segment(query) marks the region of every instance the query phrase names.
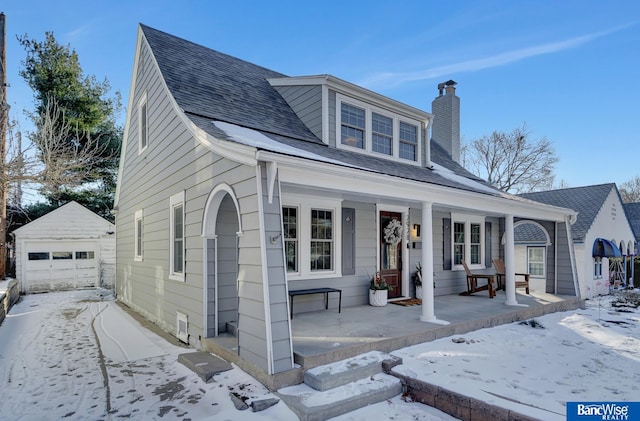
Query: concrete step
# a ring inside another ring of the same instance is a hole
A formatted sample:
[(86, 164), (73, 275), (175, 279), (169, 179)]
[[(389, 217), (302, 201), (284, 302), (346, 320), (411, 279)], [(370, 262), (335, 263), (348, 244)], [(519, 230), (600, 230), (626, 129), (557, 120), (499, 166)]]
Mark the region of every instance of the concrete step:
[(318, 391), (304, 384), (280, 389), (278, 393), (279, 397), (294, 411), (301, 421), (323, 421), (353, 411), (371, 404), (378, 403), (402, 394), (402, 385), (400, 380), (395, 377), (381, 373), (324, 391)]
[(224, 360), (214, 355), (207, 352), (191, 352), (178, 355), (178, 361), (194, 372), (207, 384), (215, 374), (230, 370), (233, 368), (231, 364)]
[(383, 372), (382, 363), (386, 361), (389, 365), (394, 366), (401, 363), (401, 359), (379, 351), (372, 351), (361, 355), (341, 361), (321, 366), (305, 371), (304, 376), (304, 383), (308, 386), (319, 391), (324, 391), (344, 385)]
[(303, 421), (326, 420), (350, 412), (368, 405), (384, 401), (402, 393), (402, 384), (397, 378), (386, 374), (394, 367), (402, 363), (402, 359), (383, 352), (373, 351), (361, 355), (310, 369), (305, 372), (303, 384), (278, 390), (279, 396), (296, 414)]

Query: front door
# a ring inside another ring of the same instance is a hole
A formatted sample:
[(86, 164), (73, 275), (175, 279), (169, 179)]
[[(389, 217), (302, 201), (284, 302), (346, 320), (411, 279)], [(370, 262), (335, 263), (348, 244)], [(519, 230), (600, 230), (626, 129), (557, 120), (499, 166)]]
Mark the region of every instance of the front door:
[(394, 212), (380, 211), (380, 270), (381, 274), (389, 285), (393, 288), (388, 294), (389, 299), (403, 296), (402, 285), (402, 239), (403, 235), (402, 214)]

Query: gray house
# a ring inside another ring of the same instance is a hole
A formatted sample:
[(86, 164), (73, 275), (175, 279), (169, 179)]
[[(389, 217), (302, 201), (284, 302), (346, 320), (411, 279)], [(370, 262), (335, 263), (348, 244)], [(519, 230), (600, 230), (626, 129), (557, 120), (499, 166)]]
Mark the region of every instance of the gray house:
[(463, 260), (474, 270), (493, 274), (492, 258), (503, 257), (507, 266), (506, 304), (518, 305), (514, 275), (514, 226), (532, 222), (548, 231), (553, 240), (547, 258), (551, 271), (547, 292), (578, 295), (571, 241), (572, 210), (538, 203), (502, 193), (459, 166), (459, 101), (453, 80), (439, 85), (431, 114), (329, 75), (289, 77), (142, 25), (138, 35), (115, 205), (117, 232), (117, 299), (196, 348), (207, 349), (209, 339), (236, 334), (236, 351), (246, 367), (269, 376), (287, 372), (294, 367), (291, 329), (296, 313), (325, 310), (325, 294), (296, 296), (295, 309), (290, 309), (290, 292), (331, 287), (341, 293), (326, 295), (331, 307), (367, 305), (369, 279), (378, 271), (394, 286), (389, 299), (413, 296), (412, 276), (420, 262), (425, 285), (436, 287), (424, 288), (421, 320), (427, 323), (446, 323), (434, 312), (434, 296), (461, 293), (467, 288)]

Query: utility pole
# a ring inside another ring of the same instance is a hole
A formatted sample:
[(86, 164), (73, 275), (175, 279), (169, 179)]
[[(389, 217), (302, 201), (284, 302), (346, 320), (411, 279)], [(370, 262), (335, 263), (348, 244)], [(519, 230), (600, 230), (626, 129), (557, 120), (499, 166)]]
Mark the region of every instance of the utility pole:
[(6, 140), (8, 117), (8, 104), (6, 98), (6, 89), (7, 85), (6, 76), (6, 21), (4, 12), (0, 12), (0, 168), (2, 168), (2, 174), (0, 174), (0, 280), (5, 279), (6, 275), (6, 232), (7, 228), (6, 197), (7, 180), (6, 169)]

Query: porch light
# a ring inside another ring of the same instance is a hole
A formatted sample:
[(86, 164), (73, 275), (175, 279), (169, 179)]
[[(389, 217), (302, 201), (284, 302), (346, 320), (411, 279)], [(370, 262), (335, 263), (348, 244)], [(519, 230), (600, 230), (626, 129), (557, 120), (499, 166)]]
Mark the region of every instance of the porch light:
[(419, 224), (413, 224), (412, 234), (414, 238), (420, 238), (421, 234), (421, 225)]

